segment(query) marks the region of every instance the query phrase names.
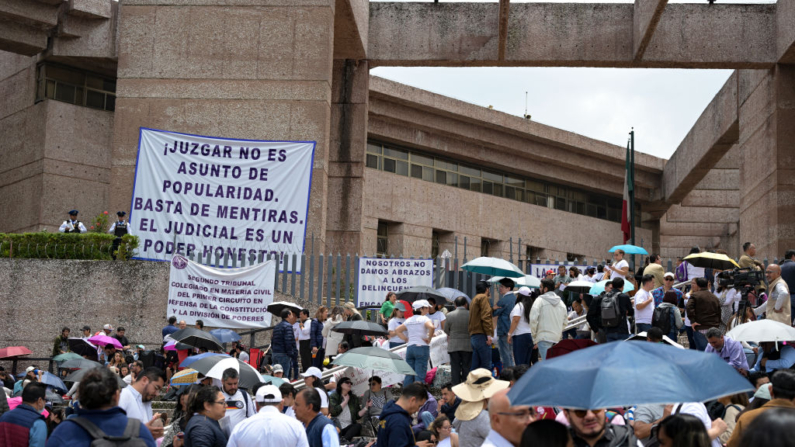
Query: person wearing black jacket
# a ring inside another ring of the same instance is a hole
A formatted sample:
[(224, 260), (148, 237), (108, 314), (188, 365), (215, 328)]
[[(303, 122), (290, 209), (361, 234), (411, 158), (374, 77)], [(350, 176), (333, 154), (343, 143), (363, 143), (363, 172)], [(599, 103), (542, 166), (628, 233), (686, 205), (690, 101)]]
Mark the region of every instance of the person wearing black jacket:
[[(272, 360), (274, 365), (280, 364), (287, 375), (293, 371), (291, 367), (293, 359), (297, 357), (297, 350), (292, 326), (296, 320), (296, 314), (289, 309), (283, 309), (280, 315), (283, 320), (273, 329), (272, 340), (272, 348), (273, 355)], [(296, 377), (291, 377), (291, 379), (296, 379)]]
[[(612, 290), (593, 299), (588, 311), (586, 318), (590, 326), (593, 331), (603, 331), (606, 336), (607, 342), (624, 340), (630, 337), (630, 333), (627, 318), (633, 311), (632, 303), (628, 295), (622, 292), (624, 285), (624, 280), (621, 278), (614, 278), (611, 282), (612, 286)], [(601, 304), (604, 299), (609, 297), (617, 299), (619, 310), (620, 322), (616, 325), (608, 327), (608, 325), (603, 324)]]
[(424, 405), (428, 395), (424, 385), (418, 381), (405, 386), (400, 397), (397, 401), (390, 401), (386, 403), (381, 413), (376, 445), (380, 447), (430, 447), (429, 441), (415, 441), (412, 429), (412, 420), (411, 415), (415, 413)]

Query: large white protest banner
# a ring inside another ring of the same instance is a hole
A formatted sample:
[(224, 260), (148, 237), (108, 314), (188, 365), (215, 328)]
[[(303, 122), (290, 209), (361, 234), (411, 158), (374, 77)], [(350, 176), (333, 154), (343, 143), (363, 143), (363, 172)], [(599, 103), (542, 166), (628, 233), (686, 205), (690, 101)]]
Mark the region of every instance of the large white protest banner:
[[(141, 239), (135, 259), (169, 261), (176, 252), (190, 257), (198, 253), (205, 259), (224, 257), (252, 261), (271, 254), (273, 258), (287, 259), (286, 253), (301, 254), (304, 246), (315, 141), (283, 142), (225, 139), (141, 128), (130, 217), (132, 232)], [(292, 271), (294, 266), (281, 265), (282, 269)]]
[(370, 306), (379, 306), (383, 303), (388, 292), (398, 292), (404, 289), (419, 286), (433, 287), (434, 272), (432, 259), (395, 259), (363, 257), (359, 259), (357, 291), (357, 303), (359, 307)]
[[(562, 265), (558, 264), (531, 264), (531, 272), (530, 274), (540, 279), (543, 279), (547, 270), (552, 270), (556, 276), (558, 273), (558, 268)], [(566, 264), (562, 266), (564, 266), (567, 271), (567, 275), (569, 274), (568, 270), (572, 267), (577, 267), (583, 275), (588, 268), (594, 267), (595, 266)]]
[(271, 316), (266, 307), (273, 302), (276, 261), (272, 260), (244, 268), (214, 268), (196, 263), (180, 255), (175, 255), (171, 261), (167, 314), (192, 325), (200, 318), (206, 326), (225, 328), (260, 328), (271, 326)]

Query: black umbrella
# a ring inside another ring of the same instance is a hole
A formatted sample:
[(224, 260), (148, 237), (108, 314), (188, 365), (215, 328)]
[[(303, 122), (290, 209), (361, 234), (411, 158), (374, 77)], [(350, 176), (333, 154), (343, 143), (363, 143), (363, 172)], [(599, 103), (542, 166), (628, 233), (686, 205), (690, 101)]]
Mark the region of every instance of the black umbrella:
[(444, 303), (448, 300), (444, 295), (431, 287), (421, 286), (417, 286), (408, 289), (404, 289), (397, 293), (398, 300), (403, 300), (412, 303), (417, 300), (426, 300), (429, 298), (433, 297), (437, 303)]
[(384, 327), (376, 323), (362, 320), (357, 320), (355, 321), (349, 321), (343, 322), (335, 326), (331, 331), (339, 332), (344, 334), (363, 335), (369, 335), (373, 336), (384, 335), (388, 333)]
[[(80, 382), (83, 376), (90, 371), (91, 371), (95, 368), (84, 368), (76, 371), (70, 374), (65, 378), (64, 377), (64, 382)], [(125, 388), (128, 384), (122, 380), (122, 378), (115, 374), (114, 375), (120, 388)], [(104, 366), (101, 368), (105, 368)]]
[(104, 366), (98, 362), (90, 360), (84, 359), (73, 359), (63, 362), (60, 366), (60, 368), (67, 369), (89, 369)]
[[(209, 350), (215, 350), (219, 351), (223, 350), (222, 343), (214, 336), (208, 332), (207, 332), (193, 328), (188, 328), (171, 333), (171, 338), (181, 343), (190, 347), (202, 348), (206, 348)], [(176, 349), (181, 349), (178, 345)]]
[(91, 358), (97, 358), (97, 347), (92, 344), (81, 338), (69, 338), (68, 341), (69, 347), (71, 351), (79, 355), (83, 356), (87, 355)]
[[(238, 362), (239, 372), (239, 386), (243, 388), (252, 389), (255, 385), (263, 382), (262, 378), (258, 372), (253, 367), (247, 363), (243, 362), (238, 359), (233, 359)], [(206, 375), (218, 362), (225, 360), (231, 360), (230, 356), (222, 355), (204, 357), (190, 364), (190, 368), (195, 370), (204, 375)]]
[(45, 401), (46, 401), (53, 404), (63, 404), (64, 400), (62, 396), (48, 389), (45, 394)]
[(267, 311), (276, 316), (280, 317), (283, 309), (287, 308), (296, 313), (297, 314), (303, 308), (297, 304), (283, 301), (282, 301), (272, 303), (267, 306)]

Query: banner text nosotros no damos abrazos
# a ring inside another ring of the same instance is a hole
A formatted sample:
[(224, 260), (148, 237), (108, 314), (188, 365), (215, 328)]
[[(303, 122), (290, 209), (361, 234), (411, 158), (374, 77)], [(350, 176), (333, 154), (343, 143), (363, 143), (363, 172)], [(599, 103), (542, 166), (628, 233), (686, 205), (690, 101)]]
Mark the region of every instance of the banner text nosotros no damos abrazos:
[[(240, 140), (191, 135), (151, 129), (141, 128), (134, 188), (130, 216), (132, 231), (141, 239), (135, 258), (168, 261), (177, 253), (190, 257), (197, 255), (208, 261), (226, 257), (236, 258), (238, 262), (290, 254), (300, 254), (304, 247), (315, 142), (288, 142)], [(281, 270), (292, 271), (294, 266), (281, 264)]]

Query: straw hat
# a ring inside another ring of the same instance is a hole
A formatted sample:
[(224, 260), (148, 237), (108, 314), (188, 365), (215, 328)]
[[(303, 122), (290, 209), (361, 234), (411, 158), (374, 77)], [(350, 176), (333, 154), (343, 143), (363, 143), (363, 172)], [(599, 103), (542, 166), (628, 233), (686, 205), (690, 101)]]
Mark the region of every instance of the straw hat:
[(485, 400), (490, 398), (499, 391), (506, 389), (510, 386), (510, 382), (494, 379), (489, 371), (483, 368), (479, 368), (472, 371), (468, 374), (466, 382), (459, 384), (452, 389), (456, 396), (460, 397), (462, 401), (455, 413), (455, 418), (465, 421), (471, 420), (478, 416), (484, 407)]

